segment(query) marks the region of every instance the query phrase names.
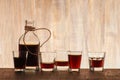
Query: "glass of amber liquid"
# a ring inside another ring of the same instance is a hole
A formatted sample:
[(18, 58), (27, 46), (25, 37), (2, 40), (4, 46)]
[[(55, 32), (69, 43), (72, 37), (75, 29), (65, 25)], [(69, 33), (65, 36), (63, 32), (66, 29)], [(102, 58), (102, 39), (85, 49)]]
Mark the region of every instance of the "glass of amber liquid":
[(105, 52), (90, 52), (88, 53), (89, 61), (89, 67), (90, 71), (103, 71), (104, 69), (104, 62), (105, 56)]
[(55, 52), (41, 52), (41, 59), (40, 63), (41, 67), (41, 71), (54, 71), (54, 67), (55, 61), (54, 63), (55, 59)]
[(69, 61), (69, 70), (70, 72), (75, 71), (79, 72), (80, 70), (81, 63), (82, 53), (81, 51), (69, 51), (68, 57)]
[(55, 60), (56, 70), (65, 71), (63, 70), (68, 70), (68, 55), (67, 51), (58, 50), (60, 51), (56, 51), (56, 56)]

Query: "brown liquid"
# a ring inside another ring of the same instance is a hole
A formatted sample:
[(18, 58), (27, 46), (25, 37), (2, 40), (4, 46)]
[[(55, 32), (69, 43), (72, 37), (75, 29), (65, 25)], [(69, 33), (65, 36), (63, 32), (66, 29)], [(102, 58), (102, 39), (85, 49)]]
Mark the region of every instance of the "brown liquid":
[[(39, 51), (39, 45), (27, 45), (26, 46), (24, 44), (19, 44), (19, 55), (20, 55), (20, 57), (26, 57), (26, 51), (28, 51), (27, 48), (29, 49), (33, 54), (32, 54), (28, 52), (28, 55), (27, 55), (26, 66), (38, 66), (40, 64), (38, 63), (38, 56), (37, 56)], [(35, 54), (34, 56), (33, 54)], [(26, 48), (26, 47), (28, 47)]]
[(55, 62), (56, 66), (68, 66), (68, 61), (57, 61)]
[(24, 58), (19, 57), (19, 58), (14, 57), (14, 68), (17, 69), (25, 69), (25, 63), (26, 59)]
[(103, 67), (104, 61), (104, 59), (102, 58), (93, 58), (89, 59), (89, 60), (91, 67)]
[(80, 68), (81, 60), (81, 56), (83, 55), (68, 55), (69, 59), (69, 68), (73, 69), (77, 69)]
[(49, 68), (47, 69), (51, 68), (54, 68), (54, 63), (41, 63), (41, 68)]

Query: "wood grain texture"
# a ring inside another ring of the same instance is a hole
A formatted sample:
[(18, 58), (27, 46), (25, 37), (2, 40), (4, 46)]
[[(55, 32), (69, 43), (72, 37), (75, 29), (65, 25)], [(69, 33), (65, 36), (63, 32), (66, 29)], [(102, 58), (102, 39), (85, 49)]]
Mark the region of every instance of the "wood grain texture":
[(80, 70), (80, 73), (75, 72), (71, 73), (67, 72), (68, 71), (64, 71), (48, 72), (24, 72), (26, 73), (22, 72), (24, 73), (18, 72), (14, 72), (14, 70), (12, 69), (0, 69), (0, 79), (3, 80), (35, 80), (33, 79), (38, 80), (62, 80), (60, 79), (65, 80), (75, 80), (73, 79), (78, 80), (119, 80), (120, 78), (120, 70), (118, 69), (109, 69), (105, 70), (102, 72), (91, 72), (87, 69), (84, 69)]
[[(88, 57), (87, 52), (99, 52), (106, 51), (105, 68), (120, 68), (120, 64), (119, 60), (120, 56), (120, 39), (119, 35), (120, 29), (120, 4), (119, 6), (120, 0), (0, 0), (0, 63), (1, 61), (0, 67), (13, 67), (12, 53), (12, 49), (13, 50), (17, 49), (18, 40), (20, 36), (24, 31), (25, 20), (34, 20), (35, 22), (35, 26), (38, 27), (44, 27), (50, 29), (52, 33), (51, 39), (40, 49), (44, 51), (65, 50), (78, 50), (83, 51), (82, 64), (82, 68), (88, 68)], [(49, 33), (42, 32), (38, 32), (38, 36), (40, 37), (41, 42), (43, 42), (46, 38), (48, 34)]]

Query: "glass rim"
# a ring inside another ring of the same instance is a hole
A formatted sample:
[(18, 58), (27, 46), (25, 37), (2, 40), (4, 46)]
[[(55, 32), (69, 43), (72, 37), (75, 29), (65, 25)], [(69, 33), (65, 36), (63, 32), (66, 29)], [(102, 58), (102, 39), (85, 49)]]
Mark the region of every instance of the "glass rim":
[(82, 51), (76, 51), (72, 50), (67, 52), (74, 52), (78, 53), (78, 52), (82, 53)]
[(19, 50), (12, 50), (12, 54), (13, 53), (19, 52), (17, 53), (22, 52), (27, 52), (29, 51)]
[(53, 51), (41, 51), (43, 52), (39, 52), (42, 53), (57, 53)]
[(23, 51), (25, 52), (25, 50), (12, 50), (12, 52)]
[(82, 51), (68, 51), (68, 55), (82, 55)]
[(107, 53), (104, 51), (102, 52), (87, 52), (90, 53)]
[(105, 57), (106, 53), (107, 52), (88, 52), (88, 56), (89, 58), (94, 57), (98, 58), (101, 57)]
[(67, 50), (55, 50), (56, 53), (67, 52)]

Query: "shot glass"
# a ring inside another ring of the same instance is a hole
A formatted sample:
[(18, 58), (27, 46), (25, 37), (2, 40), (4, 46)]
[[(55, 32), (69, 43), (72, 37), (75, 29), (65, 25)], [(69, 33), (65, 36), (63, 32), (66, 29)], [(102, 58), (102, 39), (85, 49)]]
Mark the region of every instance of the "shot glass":
[(89, 67), (90, 71), (103, 71), (104, 69), (104, 62), (105, 56), (105, 52), (90, 52), (88, 53), (89, 61)]
[(41, 71), (54, 71), (55, 57), (55, 52), (41, 52), (41, 62), (40, 60)]
[(81, 63), (82, 53), (81, 51), (70, 51), (68, 52), (69, 66), (69, 71), (71, 72), (75, 71), (79, 72), (80, 70)]
[(68, 68), (68, 55), (67, 51), (56, 51), (56, 56), (55, 60), (56, 70), (57, 70), (60, 71), (58, 70), (62, 71), (66, 70), (67, 72)]
[[(25, 71), (26, 59), (26, 57), (19, 56), (19, 51), (14, 51), (12, 52), (13, 54), (14, 67), (14, 70), (15, 72), (20, 71)], [(22, 51), (21, 50), (21, 52), (22, 52)], [(27, 53), (27, 52), (26, 51), (26, 53)]]

